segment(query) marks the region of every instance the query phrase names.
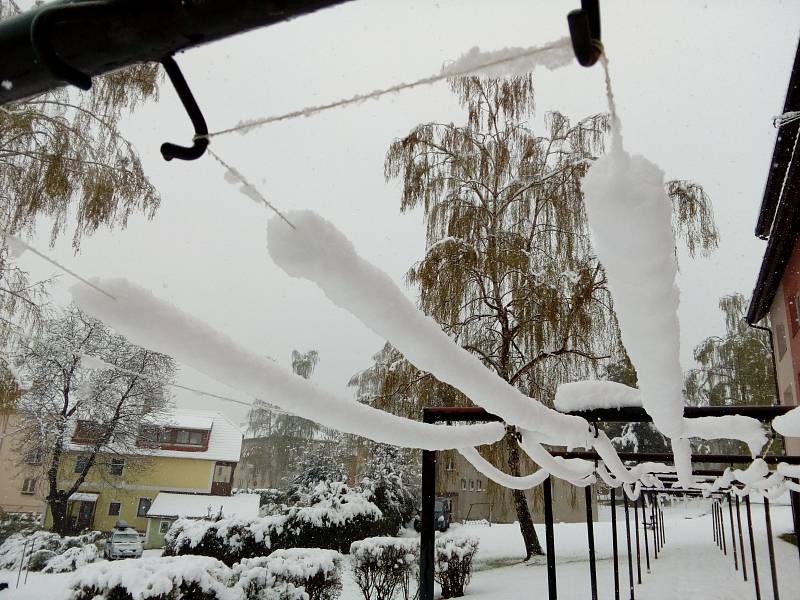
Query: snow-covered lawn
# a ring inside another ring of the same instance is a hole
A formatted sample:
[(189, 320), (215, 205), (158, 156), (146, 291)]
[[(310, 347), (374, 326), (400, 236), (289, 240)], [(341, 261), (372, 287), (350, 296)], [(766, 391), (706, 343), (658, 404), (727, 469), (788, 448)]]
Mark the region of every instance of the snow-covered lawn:
[[(675, 598), (701, 598), (705, 600), (751, 600), (754, 596), (749, 548), (747, 552), (749, 581), (744, 582), (740, 571), (734, 570), (728, 530), (728, 557), (714, 546), (707, 502), (695, 501), (687, 504), (677, 503), (666, 511), (665, 527), (666, 543), (657, 561), (651, 556), (651, 572), (647, 574), (642, 546), (642, 584), (635, 589), (637, 599), (665, 600)], [(476, 560), (476, 571), (465, 596), (474, 600), (517, 600), (546, 597), (547, 587), (546, 570), (543, 559), (533, 564), (522, 563), (523, 547), (517, 525), (470, 524), (452, 529), (478, 536), (481, 544)], [(559, 598), (563, 600), (584, 600), (590, 597), (585, 523), (557, 524), (555, 533)], [(781, 598), (798, 598), (797, 582), (800, 564), (796, 547), (778, 538), (780, 534), (793, 529), (789, 506), (772, 505), (772, 516)], [(17, 574), (0, 570), (0, 581), (10, 581), (12, 589), (0, 593), (0, 600), (58, 600), (64, 596), (72, 574), (30, 574), (26, 585), (13, 589)], [(598, 581), (600, 598), (613, 599), (613, 582), (611, 532), (608, 508), (601, 507), (599, 522), (594, 524), (598, 558)], [(753, 503), (753, 516), (762, 599), (772, 597), (764, 518), (762, 505)], [(618, 508), (621, 598), (628, 598), (628, 582), (624, 514)], [(362, 600), (346, 563), (344, 571), (341, 600)], [(544, 527), (537, 524), (537, 531), (544, 544)], [(159, 551), (147, 551), (148, 555), (157, 555)]]

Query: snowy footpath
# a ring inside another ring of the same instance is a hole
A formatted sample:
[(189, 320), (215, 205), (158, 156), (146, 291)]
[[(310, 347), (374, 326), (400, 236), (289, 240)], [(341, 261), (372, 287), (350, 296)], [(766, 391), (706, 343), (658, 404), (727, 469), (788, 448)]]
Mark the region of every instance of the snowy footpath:
[[(635, 586), (636, 599), (663, 600), (677, 598), (698, 598), (706, 600), (752, 600), (755, 596), (746, 524), (744, 530), (749, 581), (743, 581), (742, 570), (735, 570), (727, 519), (728, 557), (713, 542), (709, 503), (698, 501), (684, 503), (676, 501), (673, 507), (666, 507), (665, 531), (666, 543), (657, 560), (653, 558), (651, 541), (651, 570), (647, 573), (643, 542), (641, 547), (642, 584)], [(475, 600), (525, 600), (547, 597), (546, 567), (543, 560), (528, 564), (522, 562), (523, 546), (517, 525), (470, 524), (453, 528), (478, 536), (481, 544), (472, 581), (465, 597)], [(556, 524), (555, 534), (557, 565), (558, 597), (562, 600), (588, 600), (590, 596), (586, 530), (585, 523)], [(772, 508), (773, 531), (781, 599), (800, 599), (800, 561), (797, 548), (777, 537), (793, 528), (789, 506), (774, 504)], [(16, 573), (0, 570), (0, 581), (10, 581), (12, 589), (0, 592), (0, 600), (58, 600), (65, 597), (68, 584), (74, 574), (29, 574), (27, 584), (15, 590)], [(595, 523), (599, 596), (602, 600), (614, 598), (611, 532), (608, 508), (601, 508), (600, 521)], [(753, 517), (757, 562), (762, 598), (773, 598), (763, 508), (761, 504), (753, 503)], [(617, 514), (620, 556), (620, 598), (629, 598), (624, 512), (618, 508)], [(362, 600), (361, 596), (346, 565), (341, 600)], [(544, 542), (544, 527), (537, 524), (538, 535)], [(737, 552), (740, 562), (742, 557), (737, 538)], [(636, 565), (634, 544), (634, 579)]]

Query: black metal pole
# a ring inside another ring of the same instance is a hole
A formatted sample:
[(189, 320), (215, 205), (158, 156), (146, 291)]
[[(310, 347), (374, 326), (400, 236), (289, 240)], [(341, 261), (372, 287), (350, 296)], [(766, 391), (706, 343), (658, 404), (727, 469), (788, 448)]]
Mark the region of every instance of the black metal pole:
[(793, 522), (795, 535), (795, 539), (798, 550), (800, 553), (800, 493), (791, 490), (790, 494), (793, 518)]
[(654, 495), (651, 493), (649, 496), (650, 507), (651, 511), (651, 523), (653, 535), (654, 547), (654, 559), (658, 560), (658, 552), (659, 548), (658, 543), (657, 528), (656, 511), (655, 513)]
[(590, 587), (591, 591), (591, 600), (598, 600), (596, 565), (595, 545), (593, 523), (593, 513), (592, 509), (591, 486), (585, 486), (584, 489), (586, 512), (587, 533), (589, 553)]
[(749, 539), (753, 570), (753, 576), (756, 594), (756, 600), (761, 600), (760, 587), (757, 564), (756, 551), (752, 523), (752, 518), (750, 501), (749, 496), (745, 496), (745, 502), (747, 522), (749, 531)]
[(727, 494), (728, 505), (729, 511), (730, 525), (731, 537), (731, 544), (733, 552), (734, 562), (736, 571), (738, 569), (738, 561), (736, 540), (734, 523), (733, 516), (732, 500), (731, 499), (730, 494)]
[(626, 525), (627, 560), (628, 563), (629, 583), (629, 594), (630, 600), (635, 600), (634, 582), (633, 569), (631, 532), (628, 499), (624, 489), (622, 495)]
[(548, 477), (543, 484), (544, 510), (546, 540), (548, 587), (548, 596), (550, 600), (557, 600), (557, 587), (555, 557), (554, 534), (553, 509), (552, 502), (552, 492), (550, 478)]
[[(434, 522), (435, 500), (436, 458), (436, 451), (422, 450), (422, 504), (420, 530), (420, 600), (434, 600), (434, 578), (435, 538)], [(431, 422), (430, 416), (427, 411), (423, 411), (423, 422)]]
[(610, 487), (611, 511), (612, 537), (613, 563), (614, 589), (614, 596), (615, 600), (619, 600), (619, 578), (618, 555), (617, 523), (616, 520), (616, 490)]
[(637, 583), (640, 584), (642, 583), (641, 572), (641, 564), (640, 541), (639, 525), (638, 512), (638, 499), (633, 501), (634, 511), (634, 521), (636, 541), (636, 550), (637, 572)]
[(747, 568), (746, 553), (744, 545), (740, 506), (740, 501), (737, 494), (735, 498), (737, 520), (738, 526), (739, 544), (741, 551), (741, 561), (744, 581), (747, 581)]
[(649, 546), (647, 530), (646, 509), (646, 504), (645, 500), (646, 494), (642, 492), (640, 497), (641, 501), (642, 515), (642, 520), (643, 536), (645, 548), (646, 566), (648, 574), (650, 571), (650, 561)]
[(770, 564), (771, 576), (773, 590), (774, 600), (779, 600), (779, 593), (777, 577), (777, 571), (774, 550), (769, 500), (765, 497), (764, 500), (764, 507), (767, 539)]
[(659, 515), (659, 519), (661, 538), (661, 544), (663, 548), (666, 540), (665, 536), (664, 513), (662, 508), (661, 510), (661, 504), (660, 499), (657, 495), (658, 503)]
[(713, 536), (715, 544), (719, 547), (720, 545), (718, 532), (717, 519), (716, 500), (712, 500), (712, 524)]
[(721, 501), (718, 506), (718, 513), (719, 517), (720, 527), (722, 538), (723, 552), (726, 557), (727, 555), (727, 542), (724, 521), (722, 517), (722, 512)]

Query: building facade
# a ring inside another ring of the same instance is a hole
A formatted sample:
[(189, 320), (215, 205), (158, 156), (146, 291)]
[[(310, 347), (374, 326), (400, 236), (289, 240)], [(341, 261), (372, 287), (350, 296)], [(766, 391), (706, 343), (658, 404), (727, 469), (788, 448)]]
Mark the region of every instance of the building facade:
[(41, 456), (20, 456), (17, 450), (15, 433), (19, 428), (20, 414), (13, 412), (0, 413), (0, 509), (7, 513), (22, 513), (41, 514), (44, 510), (44, 499), (42, 481), (40, 474)]
[[(479, 520), (486, 520), (493, 523), (512, 523), (518, 520), (513, 497), (512, 490), (498, 485), (490, 481), (456, 451), (443, 451), (437, 453), (437, 495), (451, 498), (452, 521)], [(586, 514), (582, 489), (556, 478), (552, 478), (553, 512), (555, 522), (585, 522)], [(534, 522), (540, 523), (544, 522), (543, 501), (538, 487), (525, 491)], [(528, 474), (537, 469), (534, 463), (526, 456), (522, 455), (519, 460), (522, 473)]]
[[(146, 452), (142, 455), (129, 456), (121, 455), (105, 456), (88, 473), (86, 479), (77, 492), (70, 497), (68, 512), (71, 528), (77, 531), (88, 529), (110, 531), (118, 520), (123, 520), (138, 531), (145, 532), (147, 528), (147, 514), (156, 496), (161, 492), (227, 496), (231, 493), (234, 469), (240, 457), (242, 437), (239, 428), (221, 413), (210, 411), (174, 410), (160, 427), (156, 444), (148, 439)], [(86, 446), (78, 423), (59, 470), (58, 481), (60, 489), (68, 488), (82, 470)], [(48, 513), (44, 525), (49, 527), (53, 520)]]
[[(777, 381), (776, 401), (784, 405), (797, 405), (800, 392), (800, 240), (800, 153), (797, 149), (800, 130), (800, 120), (780, 124), (770, 164), (769, 172), (755, 230), (756, 236), (767, 241), (767, 244), (747, 315), (748, 324), (767, 328), (771, 337)], [(796, 53), (784, 105), (784, 114), (800, 110), (800, 45)], [(785, 438), (786, 449), (789, 454), (800, 454), (800, 438)]]

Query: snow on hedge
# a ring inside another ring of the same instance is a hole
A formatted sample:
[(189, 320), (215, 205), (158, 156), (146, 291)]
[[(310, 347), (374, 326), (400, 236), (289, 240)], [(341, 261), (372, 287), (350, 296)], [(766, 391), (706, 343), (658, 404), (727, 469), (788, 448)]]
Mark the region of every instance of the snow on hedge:
[(492, 443), (502, 438), (506, 430), (500, 423), (459, 426), (442, 426), (422, 423), (402, 418), (321, 389), (313, 383), (283, 369), (275, 363), (238, 345), (235, 341), (168, 303), (158, 299), (148, 291), (123, 279), (96, 279), (95, 284), (114, 296), (114, 300), (82, 284), (71, 287), (72, 296), (81, 309), (96, 317), (137, 344), (171, 356), (176, 360), (238, 390), (256, 397), (270, 397), (272, 402), (291, 413), (343, 432), (359, 435), (379, 442), (408, 447), (438, 450)]
[(57, 554), (48, 560), (42, 571), (46, 573), (53, 573), (72, 572), (86, 565), (97, 561), (100, 557), (100, 553), (94, 544), (89, 544), (70, 548), (61, 554)]
[(269, 590), (282, 599), (286, 597), (307, 600), (334, 597), (341, 587), (340, 571), (343, 557), (337, 551), (313, 548), (294, 548), (278, 550), (266, 557), (244, 559), (233, 566), (234, 576), (237, 580), (237, 586), (243, 590), (247, 598), (264, 598), (263, 590)]
[[(388, 341), (418, 368), (432, 373), (436, 378), (457, 388), (474, 402), (509, 422), (557, 439), (564, 445), (585, 447), (590, 444), (591, 435), (590, 428), (585, 420), (559, 413), (530, 398), (486, 368), (478, 358), (455, 343), (435, 321), (419, 310), (387, 274), (360, 256), (349, 239), (331, 223), (312, 211), (295, 209), (286, 216), (297, 228), (291, 228), (282, 219), (272, 218), (268, 224), (268, 251), (274, 262), (290, 276), (309, 280), (316, 284), (331, 302), (352, 314), (371, 330)], [(474, 442), (460, 447), (480, 445)]]
[(554, 405), (557, 410), (564, 412), (629, 407), (642, 407), (641, 393), (638, 389), (619, 383), (611, 381), (599, 380), (595, 381), (580, 381), (563, 384), (558, 386), (554, 400)]
[(123, 597), (121, 593), (127, 593), (135, 600), (143, 600), (160, 597), (183, 597), (173, 595), (175, 590), (183, 585), (187, 587), (191, 586), (217, 600), (242, 600), (243, 596), (242, 589), (228, 586), (234, 581), (233, 571), (221, 562), (210, 557), (196, 556), (173, 557), (146, 558), (113, 562), (102, 562), (87, 566), (77, 571), (70, 584), (69, 596), (70, 600), (98, 600)]

